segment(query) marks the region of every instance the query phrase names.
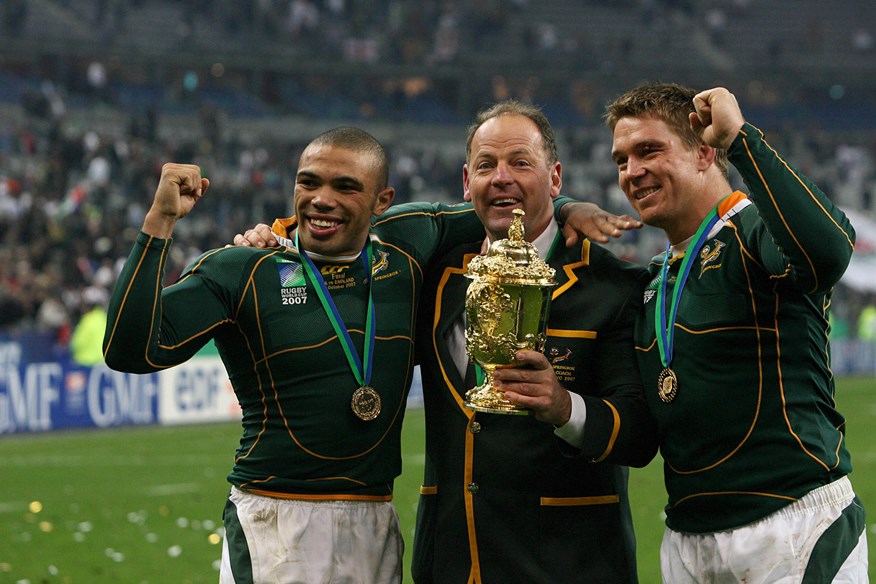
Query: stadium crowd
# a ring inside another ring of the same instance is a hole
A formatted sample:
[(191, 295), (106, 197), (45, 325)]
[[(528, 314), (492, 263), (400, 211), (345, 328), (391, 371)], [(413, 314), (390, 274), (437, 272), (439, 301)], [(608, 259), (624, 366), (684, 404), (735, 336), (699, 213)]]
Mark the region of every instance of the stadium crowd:
[[(286, 136), (271, 134), (243, 137), (232, 129), (234, 112), (198, 96), (197, 87), (183, 96), (196, 113), (188, 133), (177, 135), (161, 130), (166, 113), (160, 105), (131, 109), (114, 98), (104, 65), (94, 60), (83, 78), (38, 73), (38, 82), (11, 104), (0, 95), (0, 300), (0, 331), (31, 329), (51, 331), (62, 347), (92, 299), (106, 298), (149, 204), (163, 161), (187, 160), (203, 166), (213, 185), (199, 212), (179, 226), (168, 276), (172, 279), (188, 261), (204, 250), (230, 243), (232, 235), (253, 224), (291, 213), (292, 170), (300, 151), (312, 135)], [(217, 28), (230, 38), (248, 42), (255, 36), (312, 48), (331, 60), (433, 64), (464, 59), (480, 41), (510, 31), (528, 30), (521, 41), (528, 51), (573, 54), (580, 49), (579, 40), (563, 37), (542, 22), (520, 29), (506, 3), (490, 0), (433, 2), (314, 0), (239, 2), (232, 0), (200, 0), (173, 3), (184, 14), (182, 35), (202, 35)], [(778, 121), (764, 127), (771, 141), (840, 205), (873, 215), (876, 192), (876, 136)], [(595, 202), (616, 213), (628, 212), (626, 200), (616, 185), (616, 170), (610, 158), (610, 135), (599, 121), (601, 103), (590, 103), (585, 124), (556, 123), (564, 159), (565, 193)], [(424, 141), (414, 146), (393, 136), (386, 139), (398, 201), (432, 199), (454, 201), (462, 198), (458, 188), (464, 153), (454, 149), (459, 137)], [(643, 20), (669, 14), (708, 20), (718, 40), (728, 18), (744, 18), (749, 2), (738, 0), (717, 13), (681, 0), (642, 0), (628, 3)], [(101, 0), (81, 3), (61, 0), (51, 3), (64, 10), (80, 11), (105, 34), (101, 42), (113, 43), (112, 34), (125, 33), (128, 12), (151, 2), (147, 0)], [(872, 294), (840, 289), (834, 303), (839, 328), (854, 337), (859, 315), (876, 302)], [(664, 242), (632, 233), (618, 244), (621, 255), (644, 262), (660, 249)], [(20, 34), (27, 30), (29, 3), (4, 2), (2, 17), (3, 34)], [(114, 111), (117, 123), (111, 127), (90, 125), (88, 116), (74, 115), (72, 104), (81, 109), (98, 107)], [(514, 97), (539, 103), (539, 97), (526, 94), (526, 87), (493, 86), (493, 98)], [(871, 50), (864, 33), (855, 45), (862, 51)], [(513, 0), (514, 7), (523, 10), (530, 0)], [(464, 120), (460, 121), (458, 136), (464, 135)], [(623, 40), (614, 48), (623, 56)]]

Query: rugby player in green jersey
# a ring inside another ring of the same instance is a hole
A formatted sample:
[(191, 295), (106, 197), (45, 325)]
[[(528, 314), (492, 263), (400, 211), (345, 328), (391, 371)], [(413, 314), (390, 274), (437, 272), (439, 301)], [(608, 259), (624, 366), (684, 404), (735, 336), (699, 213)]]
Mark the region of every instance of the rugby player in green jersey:
[(183, 362), (214, 338), (243, 412), (243, 433), (228, 480), (233, 485), (224, 512), (225, 536), (220, 573), (221, 582), (307, 582), (330, 581), (385, 583), (401, 581), (402, 538), (391, 501), (393, 481), (400, 471), (400, 429), (413, 366), (413, 322), (425, 265), (455, 238), (480, 234), (480, 225), (472, 211), (427, 204), (406, 216), (387, 220), (380, 230), (371, 230), (371, 217), (382, 216), (393, 200), (394, 190), (387, 185), (388, 163), (383, 147), (372, 136), (355, 128), (340, 128), (317, 137), (302, 153), (296, 177), (295, 208), (300, 221), (293, 240), (274, 250), (237, 247), (212, 250), (191, 263), (177, 283), (164, 287), (162, 281), (174, 227), (208, 191), (210, 184), (196, 165), (165, 164), (153, 203), (111, 298), (104, 348), (106, 362), (112, 368), (134, 372), (154, 372)]
[[(844, 439), (845, 421), (835, 406), (828, 340), (828, 319), (832, 292), (848, 264), (856, 236), (847, 218), (822, 191), (767, 144), (761, 132), (744, 119), (735, 97), (723, 87), (698, 92), (673, 84), (645, 84), (621, 96), (607, 106), (605, 120), (613, 135), (612, 155), (618, 169), (618, 183), (643, 222), (663, 229), (669, 240), (666, 252), (650, 261), (651, 279), (635, 332), (639, 364), (650, 409), (657, 418), (668, 499), (661, 562), (663, 581), (670, 584), (729, 582), (867, 582), (867, 550), (864, 511), (847, 477), (852, 467)], [(727, 161), (738, 171), (751, 194), (735, 191), (728, 180)]]

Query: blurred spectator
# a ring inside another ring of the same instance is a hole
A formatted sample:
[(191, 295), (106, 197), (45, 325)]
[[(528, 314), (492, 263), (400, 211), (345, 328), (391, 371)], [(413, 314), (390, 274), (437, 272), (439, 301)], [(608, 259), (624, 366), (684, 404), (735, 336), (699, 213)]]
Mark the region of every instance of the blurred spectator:
[(861, 340), (870, 341), (876, 341), (876, 307), (871, 298), (869, 303), (861, 309), (857, 324), (857, 338)]
[(293, 38), (302, 38), (306, 39), (316, 32), (320, 23), (320, 13), (318, 7), (310, 0), (292, 0), (289, 4), (288, 13), (287, 30)]
[(874, 40), (873, 35), (868, 29), (860, 28), (856, 30), (852, 36), (852, 45), (855, 50), (860, 53), (868, 53), (872, 51), (874, 47)]
[(109, 102), (108, 74), (106, 67), (101, 61), (96, 60), (89, 63), (86, 72), (86, 78), (89, 95), (93, 101), (100, 103), (105, 103)]
[(707, 10), (705, 17), (706, 30), (713, 44), (717, 47), (722, 47), (724, 44), (727, 25), (727, 15), (721, 7), (715, 6)]
[(85, 289), (82, 294), (82, 302), (84, 313), (74, 328), (70, 340), (70, 350), (73, 361), (79, 365), (92, 366), (103, 362), (102, 344), (107, 322), (106, 306), (108, 301), (108, 294), (105, 289), (94, 286)]
[(50, 333), (54, 341), (53, 354), (60, 355), (67, 355), (69, 342), (72, 331), (72, 318), (70, 310), (64, 301), (65, 284), (57, 272), (41, 273), (36, 278), (34, 294), (37, 298), (38, 307), (33, 320), (33, 327), (36, 331)]
[(434, 42), (432, 51), (427, 60), (433, 63), (449, 63), (455, 61), (457, 57), (459, 49), (459, 19), (453, 7), (449, 7), (440, 19), (434, 37)]

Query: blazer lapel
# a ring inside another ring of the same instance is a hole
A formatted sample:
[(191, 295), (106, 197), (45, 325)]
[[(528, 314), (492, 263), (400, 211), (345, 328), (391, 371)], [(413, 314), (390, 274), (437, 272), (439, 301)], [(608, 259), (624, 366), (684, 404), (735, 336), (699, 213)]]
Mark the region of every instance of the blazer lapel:
[(579, 276), (576, 270), (588, 266), (590, 259), (590, 241), (584, 238), (579, 249), (581, 253), (573, 253), (573, 250), (568, 250), (564, 249), (562, 253), (556, 253), (557, 257), (551, 259), (550, 264), (556, 271), (557, 286), (552, 293), (552, 300), (556, 300), (560, 296), (570, 290), (575, 283), (579, 281)]
[(447, 341), (453, 325), (462, 316), (464, 309), (465, 296), (470, 280), (464, 276), (468, 261), (477, 254), (466, 254), (462, 266), (446, 267), (439, 283), (436, 298), (436, 307), (432, 330), (431, 348), (442, 372), (447, 387), (454, 392), (454, 397), (462, 406), (462, 398), (467, 390), (464, 379), (465, 371), (460, 372), (455, 363)]

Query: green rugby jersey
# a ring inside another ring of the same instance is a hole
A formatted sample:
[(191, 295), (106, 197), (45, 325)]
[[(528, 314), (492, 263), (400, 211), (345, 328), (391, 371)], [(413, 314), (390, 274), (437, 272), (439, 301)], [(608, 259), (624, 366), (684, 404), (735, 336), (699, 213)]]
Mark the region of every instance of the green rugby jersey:
[[(352, 394), (359, 386), (311, 281), (306, 281), (298, 251), (291, 247), (268, 249), (233, 247), (208, 251), (187, 267), (179, 281), (162, 289), (161, 283), (171, 242), (140, 233), (112, 295), (104, 347), (106, 362), (114, 369), (136, 372), (153, 372), (178, 364), (192, 356), (213, 337), (243, 411), (243, 433), (229, 478), (232, 484), (257, 492), (308, 498), (390, 499), (393, 481), (400, 471), (400, 436), (404, 407), (413, 367), (413, 329), (424, 271), (433, 257), (440, 257), (453, 242), (483, 237), (483, 227), (469, 205), (412, 204), (393, 207), (372, 226), (372, 281), (376, 330), (371, 386), (381, 395), (382, 411), (373, 421), (360, 420), (351, 409)], [(364, 264), (359, 258), (348, 263), (317, 263), (358, 354), (362, 358), (368, 292)]]
[[(654, 321), (663, 254), (650, 262), (652, 280), (645, 293), (645, 307), (636, 324), (636, 347), (650, 408), (657, 418), (668, 494), (667, 525), (676, 531), (709, 532), (732, 528), (760, 519), (816, 488), (851, 472), (850, 456), (844, 445), (844, 420), (835, 407), (828, 338), (828, 314), (832, 290), (848, 264), (854, 246), (854, 232), (847, 218), (818, 188), (787, 163), (765, 142), (759, 129), (746, 123), (728, 151), (730, 161), (744, 178), (751, 196), (736, 192), (720, 204), (718, 221), (695, 258), (681, 295), (674, 327), (674, 354), (670, 365), (678, 380), (677, 396), (666, 404), (658, 395), (658, 376), (663, 368), (656, 340)], [(668, 272), (667, 312), (681, 261), (674, 257)]]

